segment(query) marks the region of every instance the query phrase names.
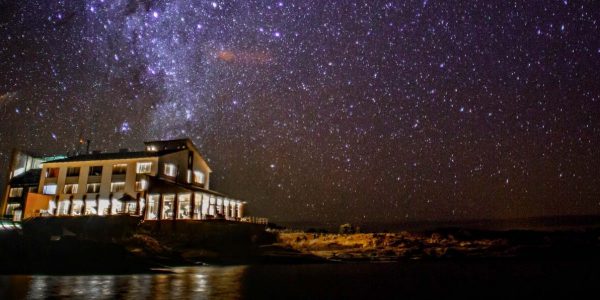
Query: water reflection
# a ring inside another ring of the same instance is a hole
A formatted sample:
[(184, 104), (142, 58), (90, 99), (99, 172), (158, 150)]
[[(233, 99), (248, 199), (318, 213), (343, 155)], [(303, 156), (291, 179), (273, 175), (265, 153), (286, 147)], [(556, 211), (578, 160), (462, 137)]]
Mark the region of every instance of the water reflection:
[(246, 266), (217, 267), (211, 266), (187, 267), (174, 269), (175, 273), (169, 274), (106, 275), (72, 276), (56, 276), (46, 275), (24, 276), (14, 276), (0, 279), (0, 286), (4, 286), (9, 289), (5, 295), (9, 295), (14, 298), (43, 299), (53, 298), (120, 299), (239, 299), (241, 293), (240, 282), (246, 270)]
[(362, 263), (342, 264), (266, 265), (222, 267), (208, 266), (175, 269), (175, 274), (152, 274), (92, 276), (46, 276), (42, 275), (24, 276), (12, 275), (0, 276), (0, 299), (187, 299), (360, 299), (443, 299), (456, 298), (465, 299), (497, 298), (501, 299), (546, 298), (584, 299), (597, 293), (600, 280), (600, 260), (560, 260), (556, 261), (538, 260), (427, 260), (385, 264)]

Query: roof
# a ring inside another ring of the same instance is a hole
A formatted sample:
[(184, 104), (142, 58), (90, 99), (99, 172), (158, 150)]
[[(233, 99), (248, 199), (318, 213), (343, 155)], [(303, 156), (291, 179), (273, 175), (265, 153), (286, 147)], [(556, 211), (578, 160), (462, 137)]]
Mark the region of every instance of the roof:
[(190, 138), (179, 138), (181, 139), (163, 140), (159, 140), (145, 141), (144, 144), (159, 143), (173, 143), (182, 142), (186, 143), (189, 142), (193, 144), (193, 143)]
[(104, 153), (87, 154), (69, 157), (67, 158), (49, 161), (44, 163), (59, 163), (68, 162), (85, 161), (108, 160), (131, 159), (137, 158), (152, 157), (156, 157), (168, 154), (178, 152), (183, 150), (181, 149), (175, 149), (171, 150), (168, 150), (152, 152), (148, 151), (124, 152)]
[(181, 138), (179, 139), (147, 141), (143, 143), (147, 146), (145, 147), (152, 146), (158, 146), (158, 149), (164, 149), (162, 150), (172, 149), (176, 147), (175, 149), (187, 148), (196, 152), (199, 156), (202, 164), (207, 168), (209, 172), (213, 172), (207, 163), (198, 149), (190, 138)]

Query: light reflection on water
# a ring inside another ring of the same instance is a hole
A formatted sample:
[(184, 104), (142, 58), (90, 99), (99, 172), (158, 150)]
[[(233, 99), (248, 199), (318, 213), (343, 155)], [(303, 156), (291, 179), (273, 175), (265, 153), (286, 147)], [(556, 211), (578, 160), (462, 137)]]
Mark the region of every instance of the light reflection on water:
[(231, 266), (225, 267), (203, 266), (201, 267), (174, 268), (175, 273), (167, 274), (104, 275), (68, 276), (39, 275), (31, 276), (11, 276), (8, 282), (0, 282), (0, 285), (12, 286), (16, 289), (9, 290), (7, 295), (11, 298), (20, 299), (46, 299), (50, 298), (97, 299), (240, 299), (240, 283), (247, 266)]
[(382, 299), (489, 298), (511, 299), (516, 298), (562, 298), (569, 299), (588, 298), (590, 294), (598, 294), (598, 283), (600, 279), (600, 260), (436, 260), (432, 261), (408, 261), (386, 264), (363, 263), (341, 264), (222, 266), (207, 266), (176, 268), (175, 273), (163, 274), (99, 275), (73, 276), (33, 275), (0, 275), (0, 300), (15, 299), (220, 299)]

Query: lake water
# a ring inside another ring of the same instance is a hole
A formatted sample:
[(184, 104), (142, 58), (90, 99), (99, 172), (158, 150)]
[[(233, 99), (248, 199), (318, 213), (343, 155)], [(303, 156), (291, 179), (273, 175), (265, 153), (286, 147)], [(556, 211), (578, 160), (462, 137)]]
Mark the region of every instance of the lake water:
[(407, 299), (440, 297), (479, 298), (524, 298), (561, 297), (572, 298), (590, 293), (597, 296), (600, 291), (600, 262), (580, 260), (548, 261), (502, 260), (484, 261), (410, 261), (398, 263), (377, 263), (293, 265), (223, 266), (205, 266), (176, 268), (173, 274), (98, 275), (70, 276), (38, 275), (16, 275), (0, 276), (0, 299), (43, 299), (56, 298), (83, 299), (388, 299)]

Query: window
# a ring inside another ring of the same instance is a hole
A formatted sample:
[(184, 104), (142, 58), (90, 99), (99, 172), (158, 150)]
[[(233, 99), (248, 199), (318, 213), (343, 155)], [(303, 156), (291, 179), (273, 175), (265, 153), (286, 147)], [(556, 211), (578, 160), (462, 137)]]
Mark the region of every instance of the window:
[(201, 207), (202, 201), (202, 194), (198, 193), (195, 193), (194, 202), (194, 210), (192, 214), (192, 218), (195, 219), (200, 219), (201, 217), (201, 213), (202, 205)]
[(106, 199), (100, 199), (99, 201), (99, 205), (97, 209), (98, 215), (108, 215), (109, 213), (108, 209), (110, 205), (110, 201)]
[(68, 177), (75, 176), (79, 176), (80, 170), (80, 168), (78, 167), (68, 167), (67, 170), (67, 175)]
[(164, 167), (164, 174), (171, 177), (175, 177), (177, 172), (176, 166), (173, 164), (165, 164)]
[(139, 180), (141, 181), (136, 181), (136, 191), (142, 191), (146, 190), (147, 186), (147, 181), (145, 180)]
[(9, 193), (9, 197), (20, 197), (22, 196), (23, 188), (21, 187), (17, 188), (11, 188)]
[(145, 217), (149, 220), (156, 220), (158, 215), (158, 211), (159, 195), (150, 195), (148, 198), (147, 217)]
[(51, 178), (59, 177), (58, 176), (59, 172), (59, 168), (47, 168), (46, 171), (46, 177)]
[(198, 184), (203, 184), (204, 182), (204, 178), (205, 176), (203, 172), (199, 171), (194, 171), (194, 182)]
[(72, 215), (82, 215), (83, 211), (82, 212), (83, 206), (83, 201), (81, 200), (74, 200), (73, 202), (73, 206), (71, 212), (72, 210)]
[(48, 185), (44, 185), (43, 190), (43, 194), (48, 194), (55, 195), (56, 193), (57, 185), (55, 184), (46, 184)]
[(124, 213), (130, 214), (132, 215), (136, 213), (137, 203), (135, 202), (128, 202), (126, 203), (125, 204), (125, 209)]
[(58, 205), (58, 215), (69, 215), (70, 201), (68, 200), (62, 200), (64, 201), (60, 201)]
[(101, 176), (102, 174), (103, 167), (101, 166), (90, 166), (89, 169), (89, 176)]
[(113, 175), (122, 174), (126, 174), (127, 168), (127, 164), (115, 164), (114, 166), (113, 164), (113, 169), (112, 173)]
[(172, 219), (174, 214), (174, 200), (175, 196), (171, 194), (172, 195), (164, 195), (163, 198), (163, 208), (161, 216), (162, 216), (161, 219)]
[(6, 211), (6, 215), (14, 215), (15, 211), (16, 210), (20, 209), (20, 204), (18, 203), (9, 203), (7, 206)]
[(76, 194), (78, 189), (78, 184), (65, 184), (63, 193), (66, 194)]
[(124, 192), (125, 186), (125, 182), (115, 182), (111, 183), (111, 192), (115, 193), (116, 192)]
[(192, 171), (188, 169), (187, 172), (187, 183), (191, 183), (192, 181)]
[(177, 219), (189, 219), (191, 215), (190, 200), (190, 196), (191, 195), (188, 194), (184, 195), (179, 195), (178, 198), (178, 203), (179, 203)]
[(138, 162), (136, 168), (136, 173), (139, 174), (147, 174), (151, 173), (152, 162)]
[(117, 199), (113, 199), (112, 202), (112, 214), (118, 214), (123, 213), (125, 208), (124, 205), (125, 203)]
[(100, 185), (99, 183), (90, 183), (92, 184), (87, 184), (86, 192), (89, 193), (99, 193)]
[(84, 213), (86, 215), (95, 215), (98, 213), (97, 210), (97, 203), (95, 199), (93, 200), (85, 200), (85, 204), (86, 209)]
[(20, 167), (22, 168), (19, 168), (13, 171), (12, 176), (10, 176), (10, 178), (23, 174), (25, 172), (25, 168), (24, 167)]

